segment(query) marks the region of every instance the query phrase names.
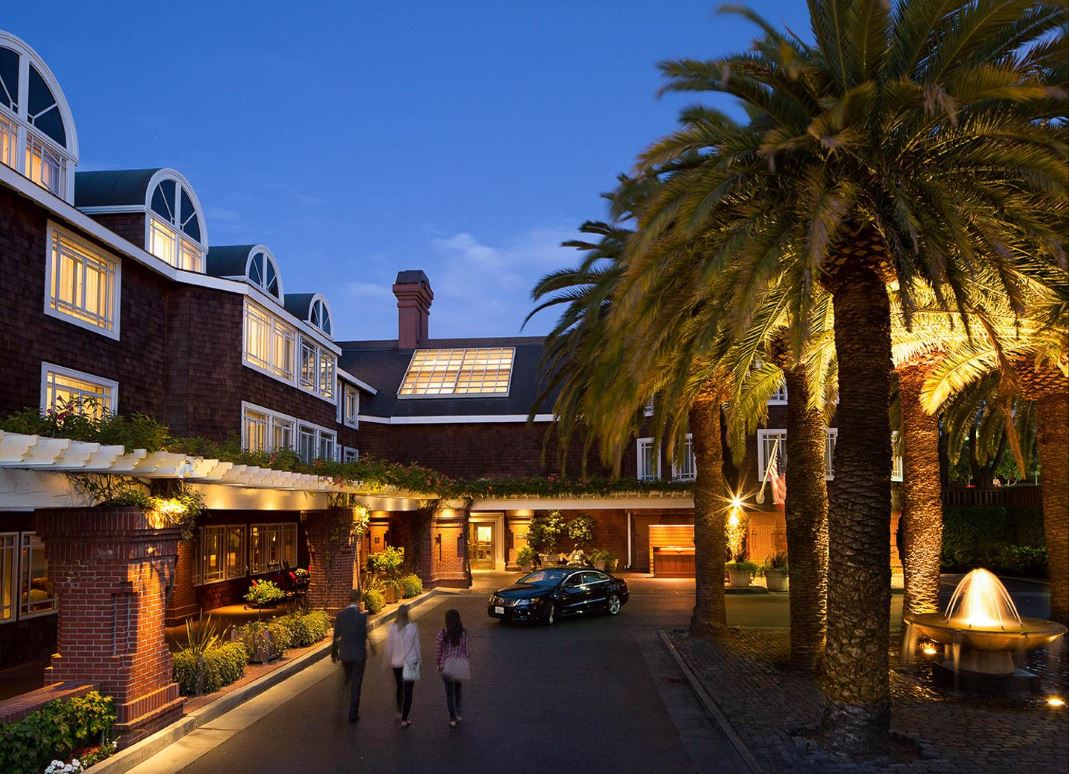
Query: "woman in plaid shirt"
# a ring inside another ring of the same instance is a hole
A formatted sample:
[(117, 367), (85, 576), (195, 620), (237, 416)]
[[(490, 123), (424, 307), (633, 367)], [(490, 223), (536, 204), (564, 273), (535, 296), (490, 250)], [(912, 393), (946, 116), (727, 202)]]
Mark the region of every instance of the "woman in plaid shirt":
[(446, 691), (447, 707), (450, 717), (449, 725), (454, 728), (461, 720), (462, 680), (470, 677), (470, 655), (468, 649), (468, 639), (466, 631), (462, 625), (459, 610), (451, 609), (445, 613), (445, 627), (437, 633), (435, 648), (435, 656), (438, 669), (442, 676)]

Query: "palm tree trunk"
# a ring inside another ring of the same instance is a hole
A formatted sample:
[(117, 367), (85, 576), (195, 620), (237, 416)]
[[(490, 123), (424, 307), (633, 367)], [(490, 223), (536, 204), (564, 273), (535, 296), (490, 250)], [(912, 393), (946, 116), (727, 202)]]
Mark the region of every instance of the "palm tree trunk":
[(723, 465), (720, 422), (721, 401), (715, 397), (696, 400), (688, 413), (696, 468), (694, 488), (695, 602), (689, 630), (691, 637), (706, 637), (719, 635), (726, 629), (726, 605), (724, 584), (726, 540)]
[(1037, 402), (1038, 433), (1037, 438), (1041, 468), (1043, 515), (1050, 582), (1051, 619), (1069, 626), (1069, 395), (1063, 390), (1040, 398)]
[(808, 406), (809, 391), (804, 366), (784, 369), (788, 397), (786, 445), (786, 466), (787, 489), (785, 506), (786, 532), (790, 580), (789, 608), (790, 626), (790, 656), (793, 667), (806, 671), (818, 671), (822, 663), (825, 645), (827, 616), (828, 528), (828, 506), (825, 453), (827, 439), (823, 411)]
[(891, 434), (888, 406), (892, 367), (889, 303), (885, 285), (874, 267), (864, 259), (865, 247), (859, 244), (847, 248), (855, 254), (840, 265), (831, 281), (835, 321), (834, 330), (839, 375), (838, 436), (834, 461), (834, 494), (829, 503), (829, 558), (828, 633), (825, 653), (826, 701), (823, 723), (827, 740), (832, 748), (854, 755), (887, 748), (890, 726), (889, 651), (890, 596)]
[(914, 613), (938, 612), (938, 601), (943, 526), (939, 458), (939, 418), (924, 412), (920, 402), (920, 391), (929, 369), (915, 364), (899, 370), (900, 397), (903, 433), (903, 497), (904, 547), (903, 565), (905, 593), (904, 611)]

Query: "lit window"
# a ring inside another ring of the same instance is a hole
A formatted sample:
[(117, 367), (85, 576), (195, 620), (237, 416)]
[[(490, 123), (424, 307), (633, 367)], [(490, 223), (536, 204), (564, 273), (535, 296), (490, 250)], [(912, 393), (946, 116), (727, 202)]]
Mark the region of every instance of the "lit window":
[(514, 354), (514, 348), (483, 348), (479, 349), (457, 349), (415, 350), (398, 394), (402, 397), (508, 395)]
[(300, 347), (301, 353), (301, 357), (300, 380), (301, 386), (314, 389), (317, 383), (317, 349), (314, 344), (302, 338)]
[(45, 75), (47, 69), (34, 52), (19, 41), (0, 31), (0, 161), (56, 195), (70, 201), (68, 178), (75, 164), (73, 130), (68, 137), (67, 109), (58, 85)]
[(203, 246), (201, 218), (196, 198), (188, 186), (171, 176), (160, 181), (150, 194), (148, 202), (148, 251), (167, 263), (177, 268), (202, 273), (205, 251)]
[(17, 583), (18, 533), (0, 533), (0, 621), (14, 620), (16, 613)]
[(21, 564), (21, 579), (22, 589), (20, 607), (20, 617), (30, 617), (52, 613), (57, 609), (57, 603), (54, 582), (49, 576), (44, 544), (35, 533), (22, 533)]
[(291, 417), (274, 413), (243, 403), (243, 447), (244, 451), (267, 452), (293, 448), (293, 432), (295, 420)]
[(293, 356), (295, 337), (295, 331), (261, 307), (246, 300), (245, 308), (244, 359), (247, 363), (289, 380), (293, 378)]
[(200, 579), (201, 583), (210, 583), (225, 579), (223, 542), (224, 538), (224, 527), (216, 526), (214, 527), (202, 527), (200, 531), (199, 551)]
[(776, 391), (769, 399), (768, 402), (771, 405), (786, 405), (788, 402), (788, 397), (786, 384), (785, 381), (780, 383), (780, 385)]
[(333, 398), (336, 380), (335, 370), (336, 366), (336, 359), (330, 352), (322, 351), (319, 358), (319, 393), (325, 397)]
[(683, 481), (691, 481), (695, 479), (696, 473), (692, 436), (688, 433), (683, 450), (682, 459), (678, 459), (673, 462), (673, 479)]
[(637, 478), (641, 480), (655, 480), (660, 478), (660, 459), (652, 438), (638, 438), (637, 443)]
[(337, 460), (337, 437), (335, 432), (313, 425), (301, 423), (298, 429), (298, 446), (297, 450), (300, 457), (305, 463), (311, 463), (314, 459)]
[(344, 414), (343, 419), (345, 425), (355, 428), (359, 426), (358, 418), (359, 414), (359, 391), (348, 384), (344, 386)]
[(248, 266), (247, 277), (249, 281), (277, 299), (282, 297), (279, 274), (277, 265), (272, 257), (263, 251), (259, 251), (250, 258)]
[(118, 387), (117, 382), (70, 369), (42, 363), (42, 401), (41, 408), (43, 412), (53, 412), (68, 409), (95, 417), (116, 413)]
[(300, 355), (299, 386), (330, 400), (334, 399), (336, 376), (336, 356), (322, 347), (314, 340), (301, 336), (300, 341)]
[(47, 264), (47, 284), (46, 313), (90, 329), (99, 331), (118, 339), (118, 297), (120, 265), (118, 261), (54, 226), (49, 227), (50, 254)]
[(252, 574), (264, 573), (280, 569), (284, 564), (293, 567), (297, 565), (297, 525), (293, 523), (276, 523), (272, 524), (252, 524), (249, 529), (250, 538), (249, 545), (249, 569)]

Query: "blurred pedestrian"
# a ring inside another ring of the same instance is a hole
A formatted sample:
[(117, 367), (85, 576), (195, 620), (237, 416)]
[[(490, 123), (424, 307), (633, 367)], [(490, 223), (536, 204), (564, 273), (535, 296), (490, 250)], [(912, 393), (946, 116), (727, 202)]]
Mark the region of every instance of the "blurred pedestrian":
[(412, 703), (414, 683), (420, 679), (421, 654), (418, 627), (409, 617), (409, 605), (403, 603), (398, 609), (395, 620), (388, 628), (386, 654), (393, 671), (396, 687), (396, 719), (400, 720), (402, 729), (411, 726), (409, 718)]
[(451, 609), (445, 613), (445, 627), (439, 631), (436, 640), (435, 652), (437, 667), (442, 676), (446, 694), (447, 707), (450, 718), (449, 725), (454, 728), (462, 719), (462, 684), (471, 678), (471, 668), (467, 634), (462, 624), (459, 610)]
[(348, 721), (355, 724), (359, 719), (359, 708), (363, 676), (365, 672), (367, 632), (367, 617), (359, 608), (361, 597), (359, 589), (352, 589), (349, 596), (351, 604), (339, 612), (335, 619), (331, 656), (334, 663), (341, 659), (345, 683), (349, 688)]

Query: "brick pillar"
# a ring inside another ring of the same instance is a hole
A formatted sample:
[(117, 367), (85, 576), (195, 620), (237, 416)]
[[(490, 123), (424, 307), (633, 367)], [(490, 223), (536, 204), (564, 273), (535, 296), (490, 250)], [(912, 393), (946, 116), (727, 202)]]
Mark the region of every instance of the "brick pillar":
[(446, 514), (436, 513), (431, 522), (431, 557), (430, 580), (433, 585), (452, 587), (468, 587), (470, 583), (467, 565), (467, 545), (466, 536), (468, 525), (468, 512), (461, 510)]
[(57, 653), (52, 656), (49, 680), (93, 683), (104, 693), (114, 697), (118, 716), (115, 731), (124, 747), (180, 718), (184, 701), (172, 679), (172, 660), (164, 635), (164, 618), (181, 532), (178, 528), (154, 529), (143, 512), (135, 508), (103, 510), (99, 509), (42, 510), (36, 513), (36, 528), (45, 544), (50, 574), (57, 590), (59, 610)]
[(360, 548), (363, 537), (349, 535), (346, 539), (331, 538), (332, 533), (336, 536), (346, 534), (348, 525), (357, 517), (354, 508), (333, 508), (323, 511), (309, 511), (301, 514), (305, 526), (310, 562), (310, 577), (308, 599), (310, 606), (334, 612), (347, 606), (351, 589), (358, 587), (361, 563)]
[(173, 588), (168, 603), (165, 623), (169, 626), (179, 624), (188, 617), (198, 614), (200, 606), (196, 598), (196, 590), (194, 584), (195, 558), (195, 544), (192, 538), (179, 543), (174, 575)]

